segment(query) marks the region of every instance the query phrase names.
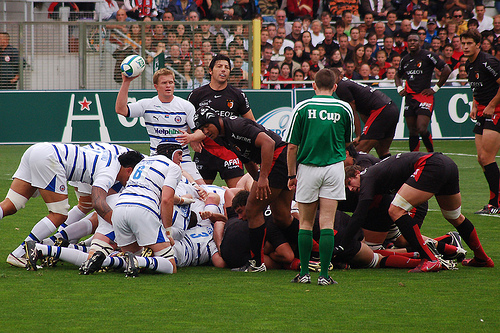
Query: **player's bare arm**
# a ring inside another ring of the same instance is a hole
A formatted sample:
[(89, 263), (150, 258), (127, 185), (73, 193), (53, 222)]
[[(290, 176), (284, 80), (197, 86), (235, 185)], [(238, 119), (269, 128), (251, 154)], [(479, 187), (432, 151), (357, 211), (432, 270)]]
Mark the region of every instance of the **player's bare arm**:
[(353, 111), (354, 117), (355, 131), (356, 137), (353, 141), (353, 144), (356, 145), (359, 143), (361, 132), (361, 124), (359, 115), (357, 111), (356, 110), (356, 105), (354, 100), (350, 102), (349, 103)]
[(107, 192), (101, 188), (93, 185), (92, 190), (92, 205), (96, 212), (106, 221), (111, 224), (112, 224), (111, 220), (112, 210), (106, 201), (107, 196)]
[(128, 92), (130, 85), (130, 83), (136, 78), (129, 78), (122, 74), (122, 84), (118, 93), (115, 105), (115, 112), (120, 115), (127, 117), (129, 115), (129, 111), (127, 106), (128, 96)]
[(169, 229), (172, 225), (173, 208), (174, 200), (174, 196), (175, 192), (174, 189), (168, 186), (163, 186), (162, 191), (162, 197), (160, 207), (160, 212), (162, 223), (164, 227), (167, 231), (167, 236), (170, 242), (170, 245), (174, 245), (174, 241), (170, 233), (170, 229)]
[(288, 178), (288, 188), (293, 191), (296, 187), (297, 182), (296, 175), (296, 166), (297, 158), (298, 146), (294, 144), (288, 144), (287, 155)]
[(403, 97), (407, 95), (407, 93), (403, 87), (403, 82), (398, 73), (396, 73), (395, 79), (395, 83), (397, 88), (398, 94)]

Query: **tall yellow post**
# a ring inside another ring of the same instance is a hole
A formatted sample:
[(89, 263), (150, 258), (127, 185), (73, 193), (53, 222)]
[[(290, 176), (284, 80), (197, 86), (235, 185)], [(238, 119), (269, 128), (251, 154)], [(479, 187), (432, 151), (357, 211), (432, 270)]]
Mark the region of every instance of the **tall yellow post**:
[(260, 76), (260, 70), (261, 64), (260, 66), (261, 52), (261, 21), (258, 19), (254, 19), (253, 22), (253, 51), (253, 56), (252, 71), (251, 75), (253, 75), (253, 89), (260, 89), (261, 85)]

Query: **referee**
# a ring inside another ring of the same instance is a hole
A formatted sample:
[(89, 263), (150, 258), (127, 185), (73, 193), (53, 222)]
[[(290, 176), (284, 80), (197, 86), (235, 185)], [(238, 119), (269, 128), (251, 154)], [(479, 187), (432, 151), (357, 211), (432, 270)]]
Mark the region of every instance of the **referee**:
[(329, 285), (337, 283), (327, 274), (334, 247), (334, 236), (333, 227), (338, 200), (345, 200), (345, 189), (343, 169), (344, 165), (346, 144), (352, 141), (354, 130), (354, 114), (349, 104), (331, 97), (336, 88), (336, 75), (332, 70), (322, 69), (316, 74), (313, 86), (316, 96), (297, 104), (294, 110), (292, 121), (286, 140), (290, 144), (287, 155), (288, 173), (288, 186), (290, 190), (296, 189), (296, 200), (299, 206), (299, 218), (300, 228), (298, 236), (298, 245), (301, 264), (301, 272), (291, 281), (297, 283), (311, 283), (308, 266), (313, 242), (313, 226), (319, 203), (320, 209), (319, 217), (320, 231), (319, 248), (321, 268), (318, 285)]

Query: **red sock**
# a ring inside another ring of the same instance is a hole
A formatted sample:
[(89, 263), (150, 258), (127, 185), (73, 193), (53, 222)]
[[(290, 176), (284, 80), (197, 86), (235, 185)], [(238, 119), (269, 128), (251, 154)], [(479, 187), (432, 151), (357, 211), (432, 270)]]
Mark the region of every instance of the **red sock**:
[[(451, 236), (447, 234), (439, 237), (434, 238), (434, 240), (439, 241), (437, 242), (447, 239), (445, 238), (450, 238), (451, 240)], [(448, 243), (447, 241), (444, 242)]]
[(300, 268), (300, 259), (296, 258), (294, 258), (291, 263), (287, 266), (285, 266), (285, 269), (290, 270), (299, 270)]
[(319, 243), (315, 240), (313, 238), (313, 243), (312, 252), (319, 252)]
[(374, 252), (380, 254), (385, 257), (390, 256), (395, 256), (393, 255), (409, 258), (419, 258), (419, 256), (418, 252), (405, 252), (407, 253), (398, 252), (387, 250), (376, 250), (372, 252)]
[(412, 259), (405, 257), (397, 255), (390, 255), (392, 256), (385, 257), (381, 260), (380, 265), (381, 268), (413, 268), (417, 266), (421, 261), (420, 259)]

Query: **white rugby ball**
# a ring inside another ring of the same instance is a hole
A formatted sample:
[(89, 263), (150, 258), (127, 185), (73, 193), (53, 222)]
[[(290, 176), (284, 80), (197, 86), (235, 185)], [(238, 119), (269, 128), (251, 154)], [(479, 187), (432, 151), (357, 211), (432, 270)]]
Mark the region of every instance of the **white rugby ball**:
[(141, 56), (137, 55), (130, 55), (125, 58), (120, 65), (121, 71), (125, 76), (130, 77), (135, 77), (139, 75), (144, 71), (145, 67), (145, 61)]

